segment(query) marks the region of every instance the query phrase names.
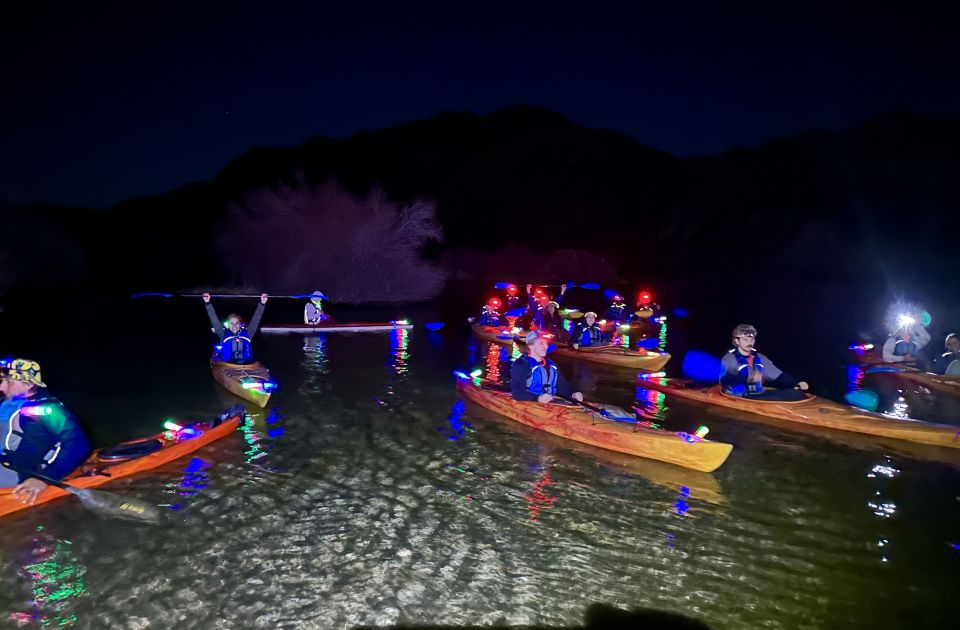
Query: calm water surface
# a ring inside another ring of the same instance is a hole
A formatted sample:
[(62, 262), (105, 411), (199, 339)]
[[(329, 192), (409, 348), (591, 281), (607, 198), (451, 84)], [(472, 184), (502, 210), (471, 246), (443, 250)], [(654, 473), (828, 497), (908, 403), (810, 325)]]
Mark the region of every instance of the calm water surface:
[[(953, 618), (960, 573), (960, 476), (952, 464), (866, 440), (797, 432), (684, 405), (634, 387), (632, 373), (563, 362), (560, 367), (592, 397), (637, 410), (674, 431), (708, 424), (711, 438), (735, 443), (732, 457), (714, 474), (704, 474), (570, 444), (458, 402), (450, 369), (480, 366), (493, 378), (508, 369), (511, 350), (476, 341), (456, 322), (437, 334), (424, 330), (422, 313), (413, 331), (378, 334), (262, 337), (257, 349), (282, 386), (267, 410), (251, 410), (243, 430), (172, 466), (107, 487), (167, 506), (165, 522), (156, 528), (101, 520), (68, 498), (3, 520), (0, 625), (112, 628), (336, 628), (420, 623), (578, 626), (591, 602), (674, 611), (703, 621), (713, 628), (939, 627)], [(164, 418), (207, 418), (235, 400), (214, 386), (205, 363), (202, 310), (123, 312), (114, 326), (95, 327), (54, 351), (57, 340), (38, 334), (35, 340), (54, 390), (82, 415), (98, 444), (155, 432)], [(918, 394), (887, 391), (926, 413), (955, 417), (955, 409)], [(822, 380), (841, 395), (848, 382), (835, 364)], [(142, 320), (149, 335), (126, 331), (130, 320)], [(137, 350), (132, 355), (115, 341), (119, 330)], [(170, 325), (150, 328), (158, 316)]]

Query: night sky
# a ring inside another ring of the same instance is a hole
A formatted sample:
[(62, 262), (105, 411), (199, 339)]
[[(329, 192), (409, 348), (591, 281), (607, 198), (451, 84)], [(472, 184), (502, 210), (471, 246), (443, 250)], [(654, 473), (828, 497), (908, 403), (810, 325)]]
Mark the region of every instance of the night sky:
[(279, 2), (105, 3), (98, 9), (79, 8), (78, 3), (39, 2), (4, 11), (0, 63), (0, 203), (47, 201), (73, 205), (105, 206), (130, 197), (166, 191), (187, 182), (208, 179), (252, 145), (295, 145), (314, 135), (342, 137), (452, 110), (483, 114), (518, 103), (547, 106), (584, 125), (624, 131), (641, 142), (683, 156), (722, 151), (814, 129), (843, 130), (891, 109), (952, 116), (960, 113), (958, 21), (935, 3), (913, 2), (901, 10), (884, 3), (799, 3), (786, 14), (782, 3), (673, 2), (669, 3), (546, 2), (420, 3), (354, 1), (300, 5)]

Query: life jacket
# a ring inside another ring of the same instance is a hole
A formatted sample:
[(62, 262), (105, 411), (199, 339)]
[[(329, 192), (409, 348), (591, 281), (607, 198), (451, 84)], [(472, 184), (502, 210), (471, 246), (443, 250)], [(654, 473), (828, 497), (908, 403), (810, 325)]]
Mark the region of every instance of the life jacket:
[(578, 341), (579, 345), (584, 346), (592, 346), (599, 345), (602, 340), (602, 330), (596, 322), (593, 325), (589, 326), (584, 322), (581, 326), (581, 330)]
[(531, 373), (526, 382), (526, 390), (537, 396), (547, 393), (552, 395), (556, 395), (556, 387), (558, 371), (554, 363), (550, 359), (545, 359), (545, 365), (528, 355), (524, 358), (528, 361), (531, 368)]
[(496, 310), (489, 311), (483, 310), (478, 319), (479, 325), (495, 327), (500, 325), (501, 316)]
[[(55, 398), (47, 396), (39, 398), (24, 398), (4, 401), (0, 406), (0, 436), (3, 440), (2, 445), (2, 451), (4, 455), (14, 452), (19, 448), (24, 434), (23, 426), (28, 422), (35, 421), (51, 413), (51, 408), (63, 405)], [(44, 467), (54, 462), (61, 450), (61, 446), (58, 441), (43, 457)]]
[[(728, 351), (734, 354), (738, 364), (738, 373), (750, 377), (751, 368), (756, 371), (763, 373), (764, 367), (756, 350), (752, 350), (750, 355), (744, 356), (736, 347)], [(762, 379), (760, 383), (754, 383), (748, 382), (744, 385), (746, 394), (757, 394), (763, 392)]]
[(304, 319), (306, 324), (317, 324), (329, 318), (322, 312), (322, 305), (318, 306), (312, 302), (305, 305), (304, 314)]
[(623, 319), (626, 307), (626, 303), (612, 303), (605, 313), (605, 318), (617, 321), (619, 321)]
[(918, 344), (911, 338), (898, 334), (895, 336), (896, 342), (892, 353), (896, 356), (902, 356), (915, 355), (919, 351)]
[(215, 346), (215, 355), (217, 359), (226, 362), (238, 364), (244, 364), (252, 362), (252, 343), (245, 327), (243, 327), (235, 334), (227, 328), (224, 329), (223, 336), (219, 345)]

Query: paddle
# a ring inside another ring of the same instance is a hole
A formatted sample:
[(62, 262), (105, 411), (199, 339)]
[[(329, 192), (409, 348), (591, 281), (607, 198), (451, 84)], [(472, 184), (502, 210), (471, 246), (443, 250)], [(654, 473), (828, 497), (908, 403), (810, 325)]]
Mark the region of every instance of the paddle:
[(557, 395), (555, 397), (585, 408), (597, 414), (606, 419), (616, 421), (627, 421), (635, 424), (638, 420), (634, 417), (626, 416), (617, 416), (605, 409), (591, 404), (568, 397)]
[(58, 481), (35, 472), (24, 471), (13, 466), (8, 462), (3, 462), (3, 466), (23, 475), (35, 478), (48, 484), (62, 489), (76, 496), (84, 507), (102, 516), (127, 520), (143, 523), (157, 524), (160, 519), (160, 513), (155, 506), (139, 500), (108, 492), (99, 490), (80, 488)]
[[(170, 293), (155, 292), (144, 292), (131, 295), (131, 299), (135, 299), (147, 297), (161, 297), (165, 298), (180, 297), (194, 298), (199, 297), (203, 297), (203, 294)], [(329, 299), (325, 296), (316, 296), (312, 294), (299, 294), (295, 295), (267, 295), (271, 299), (308, 299), (316, 297), (323, 299)], [(210, 298), (260, 298), (262, 295), (242, 294), (210, 294)]]
[[(524, 286), (527, 284), (538, 287), (558, 288), (562, 286), (558, 284), (521, 283), (499, 282), (493, 284), (495, 289), (505, 289), (511, 286)], [(594, 283), (589, 283), (579, 284), (571, 282), (566, 283), (568, 289), (569, 288), (579, 287), (584, 289), (597, 290), (601, 288), (600, 284)]]

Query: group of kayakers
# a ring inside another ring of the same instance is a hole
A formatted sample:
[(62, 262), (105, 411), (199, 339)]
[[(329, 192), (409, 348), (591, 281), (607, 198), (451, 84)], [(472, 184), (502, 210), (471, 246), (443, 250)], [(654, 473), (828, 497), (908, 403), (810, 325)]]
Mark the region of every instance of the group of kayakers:
[[(81, 464), (90, 452), (90, 443), (73, 414), (48, 391), (37, 362), (26, 358), (0, 360), (0, 433), (3, 437), (0, 474), (0, 487), (14, 487), (13, 495), (25, 503), (32, 503), (47, 484), (30, 476), (36, 472), (59, 481)], [(527, 306), (515, 324), (531, 329), (523, 334), (527, 352), (516, 359), (511, 366), (511, 393), (516, 401), (556, 402), (556, 398), (583, 401), (582, 392), (574, 391), (555, 364), (547, 357), (550, 341), (569, 342), (574, 349), (610, 344), (594, 312), (586, 312), (571, 334), (567, 331), (558, 308), (568, 288), (563, 284), (555, 300), (540, 288), (527, 285)], [(750, 324), (740, 324), (732, 330), (732, 346), (720, 361), (719, 383), (726, 394), (761, 400), (791, 401), (804, 399), (809, 384), (782, 371), (768, 357), (755, 349), (757, 330)], [(930, 364), (922, 351), (931, 339), (929, 333), (914, 321), (904, 321), (883, 345), (883, 361), (893, 363), (911, 363), (928, 366), (940, 374), (960, 374), (960, 337), (952, 333), (945, 338), (945, 351)], [(269, 296), (263, 292), (248, 325), (239, 314), (231, 313), (224, 322), (219, 319), (208, 292), (202, 296), (212, 329), (217, 338), (214, 355), (220, 361), (242, 365), (254, 363), (253, 338), (259, 327)], [(506, 326), (509, 320), (501, 312), (502, 302), (497, 298), (490, 299), (475, 322), (485, 326)], [(304, 323), (314, 325), (331, 319), (322, 310), (323, 293), (315, 291), (304, 309)], [(625, 315), (622, 295), (614, 294), (606, 315), (616, 322)], [(507, 288), (507, 307), (521, 304), (515, 285)], [(640, 308), (650, 308), (648, 303), (637, 303)]]
[[(4, 439), (0, 453), (0, 488), (13, 488), (14, 497), (30, 505), (48, 484), (29, 475), (36, 473), (57, 480), (63, 479), (81, 464), (91, 452), (90, 443), (74, 415), (58, 400), (49, 394), (46, 383), (42, 380), (40, 365), (35, 361), (23, 358), (0, 360), (0, 394), (3, 398), (0, 408), (0, 435)], [(224, 322), (219, 319), (208, 292), (201, 295), (212, 329), (217, 339), (213, 355), (220, 361), (243, 365), (255, 362), (252, 340), (258, 330), (269, 296), (263, 292), (248, 325), (240, 315), (232, 312)], [(305, 323), (316, 324), (330, 319), (322, 310), (323, 293), (315, 290), (304, 309)]]

